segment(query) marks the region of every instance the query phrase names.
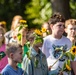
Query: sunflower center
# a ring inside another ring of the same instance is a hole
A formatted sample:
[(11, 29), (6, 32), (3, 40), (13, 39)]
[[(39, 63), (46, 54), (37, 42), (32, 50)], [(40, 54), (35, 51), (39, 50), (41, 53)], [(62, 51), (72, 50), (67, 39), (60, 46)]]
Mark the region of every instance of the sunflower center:
[(74, 47), (73, 51), (74, 53), (76, 49)]

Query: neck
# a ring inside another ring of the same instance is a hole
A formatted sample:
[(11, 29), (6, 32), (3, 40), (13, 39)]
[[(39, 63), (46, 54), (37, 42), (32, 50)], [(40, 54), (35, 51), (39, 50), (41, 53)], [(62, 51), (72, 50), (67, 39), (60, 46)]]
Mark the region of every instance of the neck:
[(8, 60), (9, 66), (10, 64), (13, 68), (13, 69), (17, 70), (17, 63), (11, 59), (9, 57)]
[(51, 34), (52, 36), (53, 37), (57, 39), (61, 39), (62, 37), (62, 36)]

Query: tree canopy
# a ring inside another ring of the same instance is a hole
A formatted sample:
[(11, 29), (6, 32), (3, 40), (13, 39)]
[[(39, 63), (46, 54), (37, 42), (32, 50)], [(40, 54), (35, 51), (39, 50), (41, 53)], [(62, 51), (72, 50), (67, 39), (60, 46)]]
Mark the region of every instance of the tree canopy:
[[(53, 13), (52, 9), (53, 11), (51, 0), (0, 0), (0, 21), (4, 21), (3, 20), (7, 22), (7, 27), (6, 25), (7, 29), (8, 30), (9, 30), (11, 25), (11, 23), (13, 16), (18, 15), (24, 16), (23, 17), (26, 21), (27, 19), (27, 22), (29, 26), (29, 28), (34, 27), (41, 27), (39, 26), (43, 24), (41, 23), (47, 22), (45, 21), (49, 21), (48, 20)], [(67, 9), (67, 12), (70, 8), (70, 12), (71, 18), (76, 18), (76, 10), (75, 12), (76, 8), (76, 0), (67, 0), (69, 1), (69, 6), (71, 7)], [(63, 0), (63, 1), (65, 5), (65, 0)], [(64, 9), (66, 9), (65, 7)]]

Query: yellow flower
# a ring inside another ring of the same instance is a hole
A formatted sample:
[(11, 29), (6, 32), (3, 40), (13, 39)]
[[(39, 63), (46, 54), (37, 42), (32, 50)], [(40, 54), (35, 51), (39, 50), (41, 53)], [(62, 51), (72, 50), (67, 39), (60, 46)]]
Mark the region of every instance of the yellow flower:
[(6, 22), (4, 21), (0, 22), (4, 25), (6, 25)]
[(37, 35), (41, 35), (42, 37), (42, 34), (40, 30), (38, 29), (36, 29), (35, 32)]
[(20, 23), (26, 23), (26, 20), (20, 20)]
[(43, 28), (41, 29), (42, 33), (43, 33), (47, 31), (45, 28)]
[(66, 64), (67, 71), (68, 69), (70, 71), (71, 70), (70, 66)]
[(70, 54), (76, 55), (76, 46), (73, 46), (70, 51), (72, 53)]

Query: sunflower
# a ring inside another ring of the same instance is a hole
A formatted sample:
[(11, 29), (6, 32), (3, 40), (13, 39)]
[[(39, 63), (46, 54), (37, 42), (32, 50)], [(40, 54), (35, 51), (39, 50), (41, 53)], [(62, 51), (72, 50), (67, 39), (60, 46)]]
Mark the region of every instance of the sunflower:
[(0, 22), (4, 25), (6, 25), (6, 22), (4, 21)]
[(41, 29), (42, 33), (45, 33), (47, 30), (44, 28)]
[(76, 55), (76, 46), (73, 46), (70, 51), (72, 55)]
[(68, 69), (70, 71), (71, 70), (70, 66), (66, 64), (67, 71)]
[(42, 36), (42, 34), (40, 30), (38, 29), (36, 29), (35, 32), (36, 34)]
[(26, 22), (26, 20), (20, 20), (19, 22), (23, 24), (27, 23)]

